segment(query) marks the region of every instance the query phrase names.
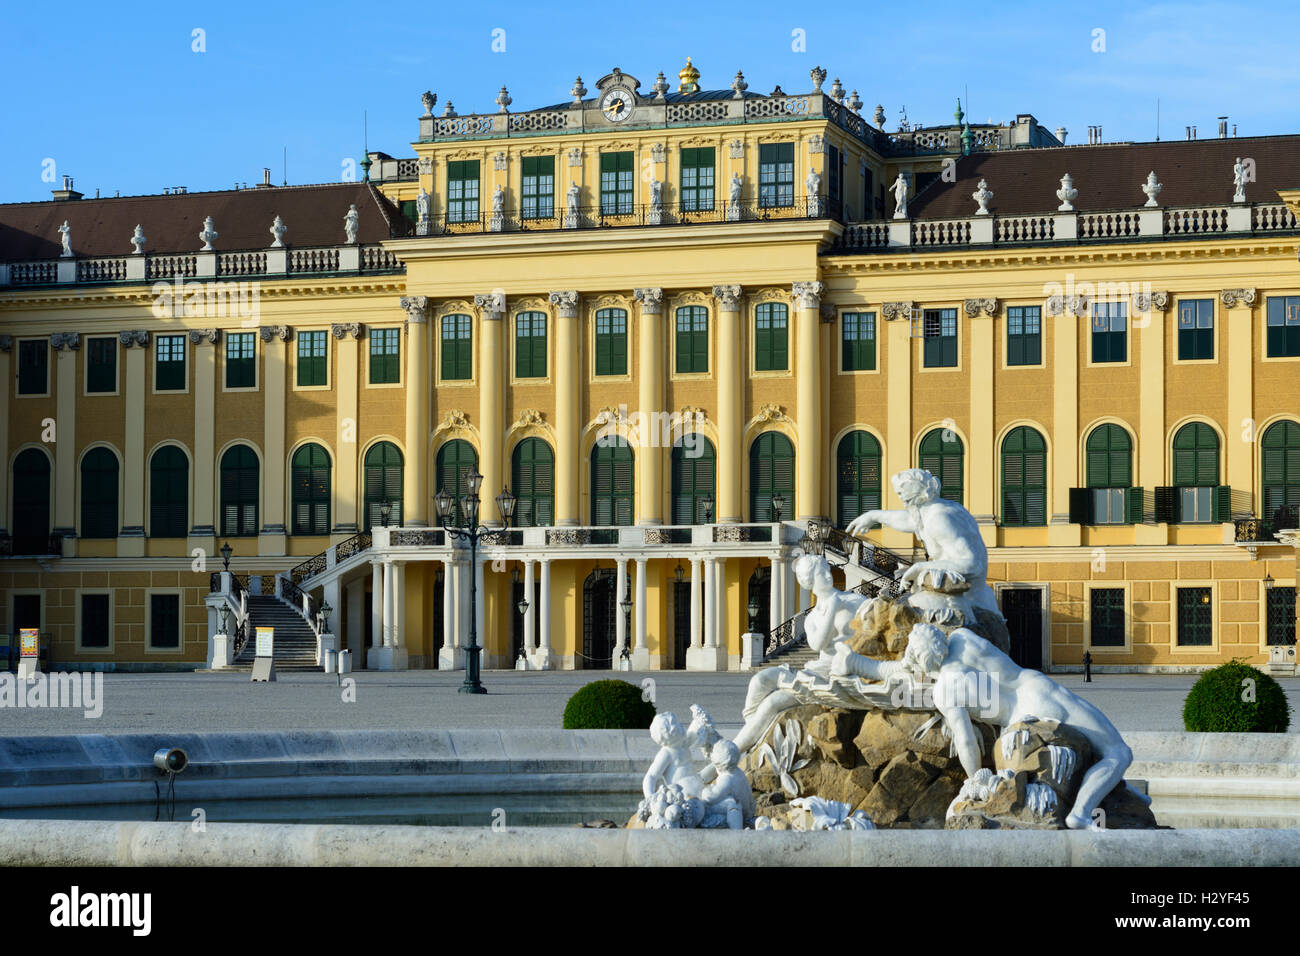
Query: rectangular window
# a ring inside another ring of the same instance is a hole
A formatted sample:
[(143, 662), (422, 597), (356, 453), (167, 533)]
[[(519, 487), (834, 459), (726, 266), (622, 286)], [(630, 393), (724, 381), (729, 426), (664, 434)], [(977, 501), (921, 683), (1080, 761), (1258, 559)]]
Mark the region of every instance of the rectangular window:
[(1127, 330), (1126, 305), (1122, 302), (1102, 302), (1092, 304), (1092, 363), (1111, 363), (1127, 361)]
[(1177, 591), (1177, 646), (1211, 646), (1213, 642), (1212, 631), (1213, 612), (1211, 587), (1179, 587)]
[(184, 390), (186, 386), (186, 358), (185, 337), (180, 335), (161, 335), (156, 338), (155, 390)]
[(110, 594), (82, 594), (81, 599), (81, 629), (80, 644), (82, 648), (96, 648), (107, 649), (110, 645)]
[(602, 215), (627, 215), (633, 213), (633, 167), (634, 153), (629, 152), (602, 153), (600, 157), (600, 203)]
[(1214, 520), (1213, 498), (1215, 489), (1212, 485), (1205, 487), (1177, 487), (1178, 498), (1178, 520), (1183, 523), (1208, 523)]
[(627, 313), (621, 309), (601, 309), (596, 312), (595, 345), (595, 362), (597, 375), (627, 375)]
[(677, 309), (675, 334), (676, 340), (676, 373), (703, 373), (708, 371), (708, 323), (707, 310), (700, 306), (690, 306)]
[(1128, 524), (1125, 503), (1125, 488), (1095, 488), (1091, 490), (1093, 498), (1092, 524)]
[(852, 312), (843, 314), (841, 318), (842, 332), (842, 371), (857, 371), (872, 370), (876, 369), (876, 333), (875, 312), (861, 313)]
[(1184, 300), (1178, 303), (1177, 329), (1178, 333), (1178, 360), (1202, 360), (1214, 358), (1214, 332), (1213, 327), (1214, 303), (1212, 299)]
[(712, 210), (714, 206), (715, 173), (714, 164), (714, 149), (710, 147), (703, 148), (682, 148), (681, 153), (681, 207), (683, 211), (693, 211)]
[(1269, 646), (1294, 644), (1296, 640), (1296, 587), (1276, 585), (1266, 591), (1266, 642)]
[(956, 367), (958, 363), (957, 340), (957, 309), (940, 309), (938, 310), (925, 310), (923, 314), (924, 366), (928, 368), (949, 367)]
[(1267, 357), (1300, 357), (1300, 295), (1287, 297), (1267, 297)]
[(395, 384), (400, 382), (400, 342), (401, 330), (397, 328), (387, 328), (379, 329), (371, 328), (369, 332), (370, 352), (370, 361), (369, 384)]
[(117, 340), (113, 338), (90, 338), (87, 343), (87, 393), (110, 393), (116, 391)]
[(1041, 365), (1042, 358), (1041, 307), (1008, 307), (1007, 312), (1007, 366)]
[(778, 143), (776, 144), (759, 144), (759, 207), (771, 207), (794, 206), (794, 143)]
[(864, 220), (870, 220), (872, 217), (873, 175), (871, 171), (864, 166), (863, 173), (862, 216)]
[(445, 315), (441, 320), (441, 335), (442, 345), (441, 362), (442, 380), (470, 380), (472, 376), (472, 335), (471, 316), (464, 314)]
[(536, 156), (522, 158), (521, 181), (521, 219), (542, 219), (554, 217), (554, 156)]
[(150, 594), (150, 647), (154, 649), (180, 649), (180, 596), (176, 594)]
[(842, 179), (842, 170), (843, 154), (834, 146), (827, 144), (826, 149), (827, 198), (832, 204), (837, 204), (841, 201)]
[(311, 386), (323, 386), (327, 384), (327, 358), (328, 354), (327, 331), (300, 331), (297, 336), (297, 383), (298, 387)]
[(48, 376), (49, 357), (49, 345), (47, 339), (20, 340), (18, 347), (18, 395), (43, 395), (49, 392)]
[(547, 372), (546, 314), (539, 312), (523, 312), (516, 315), (516, 378), (544, 378)]
[(781, 303), (764, 303), (757, 306), (755, 318), (755, 371), (782, 371), (788, 369), (788, 307)]
[(1097, 647), (1123, 647), (1125, 643), (1125, 619), (1124, 615), (1125, 593), (1124, 588), (1093, 588), (1090, 593), (1090, 645)]
[(228, 333), (225, 340), (226, 384), (227, 389), (256, 387), (256, 334), (249, 332), (245, 333)]
[(479, 163), (476, 159), (464, 161), (448, 161), (448, 193), (447, 220), (452, 223), (477, 221), (479, 217)]

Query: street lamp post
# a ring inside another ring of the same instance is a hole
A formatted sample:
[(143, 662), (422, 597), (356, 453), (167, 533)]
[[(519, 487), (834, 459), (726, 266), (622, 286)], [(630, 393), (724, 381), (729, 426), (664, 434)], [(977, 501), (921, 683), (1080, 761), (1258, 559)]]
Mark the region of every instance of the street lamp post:
[(629, 586), (628, 591), (625, 595), (620, 603), (620, 607), (625, 617), (625, 637), (620, 656), (623, 660), (630, 661), (629, 638), (632, 632), (631, 623), (631, 614), (633, 607), (633, 603)]
[[(466, 492), (458, 501), (445, 488), (435, 496), (436, 511), (444, 531), (451, 536), (468, 541), (470, 546), (470, 595), (468, 643), (466, 649), (466, 677), (459, 689), (459, 693), (482, 694), (487, 692), (480, 679), (480, 648), (477, 642), (476, 604), (477, 600), (477, 565), (476, 558), (479, 538), (493, 530), (479, 523), (480, 492), (483, 476), (476, 471), (466, 476)], [(508, 529), (517, 499), (506, 488), (496, 499), (504, 525)], [(452, 510), (458, 506), (462, 524), (456, 525)]]
[(227, 541), (219, 550), (222, 557), (225, 571), (229, 571), (229, 563), (233, 550)]
[(784, 509), (786, 502), (784, 495), (778, 492), (771, 499), (771, 503), (774, 515), (774, 521), (779, 523), (781, 519), (781, 513)]

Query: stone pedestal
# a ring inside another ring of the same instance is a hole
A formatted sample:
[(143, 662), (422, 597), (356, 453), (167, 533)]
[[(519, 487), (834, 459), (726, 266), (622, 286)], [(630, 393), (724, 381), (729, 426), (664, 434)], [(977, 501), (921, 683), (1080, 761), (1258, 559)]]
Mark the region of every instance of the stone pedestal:
[(538, 670), (553, 670), (555, 666), (550, 650), (545, 648), (540, 648), (530, 656), (530, 661), (531, 669)]
[(333, 651), (337, 652), (339, 648), (339, 643), (337, 635), (330, 633), (323, 633), (318, 637), (317, 652), (317, 664), (322, 665), (327, 651)]
[(764, 646), (766, 638), (764, 634), (751, 632), (747, 632), (741, 636), (741, 651), (740, 664), (742, 668), (748, 668), (760, 666), (765, 660), (765, 653)]
[(408, 669), (408, 654), (405, 648), (395, 647), (379, 647), (370, 649), (367, 664), (368, 669), (384, 671), (403, 670)]
[(212, 639), (213, 644), (212, 657), (210, 665), (211, 669), (218, 670), (230, 667), (233, 662), (234, 641), (230, 635), (218, 633)]
[(462, 648), (443, 646), (438, 653), (438, 670), (461, 670), (465, 667), (464, 652)]
[(642, 647), (637, 647), (632, 650), (631, 655), (631, 666), (633, 671), (643, 671), (655, 669), (655, 662), (648, 648)]
[(687, 648), (686, 665), (686, 670), (718, 672), (727, 670), (727, 655), (724, 648), (716, 646), (703, 646)]

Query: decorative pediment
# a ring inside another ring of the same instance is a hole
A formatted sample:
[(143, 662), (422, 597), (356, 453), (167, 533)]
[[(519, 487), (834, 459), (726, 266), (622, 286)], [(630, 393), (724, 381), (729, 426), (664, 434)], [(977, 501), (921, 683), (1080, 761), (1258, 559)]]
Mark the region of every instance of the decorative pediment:
[(678, 141), (676, 145), (682, 148), (689, 148), (715, 146), (721, 146), (721, 136), (707, 136), (697, 135)]
[(521, 312), (528, 311), (534, 311), (549, 312), (550, 308), (550, 304), (547, 299), (535, 296), (527, 296), (522, 298), (516, 299), (510, 301), (510, 312), (515, 315)]
[(478, 149), (463, 149), (457, 150), (444, 154), (443, 158), (450, 161), (454, 161), (476, 159), (483, 159), (486, 155), (486, 150), (482, 148)]
[(469, 301), (463, 300), (447, 300), (437, 306), (435, 313), (436, 317), (440, 318), (446, 315), (457, 314), (466, 314), (473, 315), (474, 310)]
[(519, 155), (524, 156), (556, 155), (556, 150), (554, 146), (534, 145), (518, 150)]
[(711, 307), (713, 303), (712, 298), (707, 294), (697, 291), (686, 291), (672, 296), (671, 303), (673, 308), (685, 306), (696, 305), (707, 307)]
[(790, 422), (791, 420), (784, 412), (781, 406), (775, 403), (766, 403), (760, 406), (758, 412), (750, 422), (750, 426), (760, 425), (772, 422)]

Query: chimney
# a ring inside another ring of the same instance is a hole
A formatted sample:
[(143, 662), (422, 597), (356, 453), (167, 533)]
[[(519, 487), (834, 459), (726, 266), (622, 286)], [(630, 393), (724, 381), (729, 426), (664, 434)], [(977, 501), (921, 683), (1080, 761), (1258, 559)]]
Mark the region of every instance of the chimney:
[(1097, 144), (1103, 144), (1102, 126), (1098, 125), (1096, 128), (1097, 134)]
[(62, 189), (52, 190), (53, 199), (56, 201), (79, 200), (84, 195), (73, 188), (74, 184), (73, 178), (65, 174), (63, 177), (63, 184)]
[(1195, 124), (1191, 128), (1192, 134), (1191, 138), (1195, 140), (1197, 137), (1197, 128)]
[(164, 187), (164, 195), (170, 195), (170, 187)]
[(1233, 124), (1232, 129), (1232, 136), (1235, 138), (1237, 135), (1237, 124)]
[(264, 168), (263, 173), (263, 181), (259, 184), (259, 188), (268, 188), (271, 186), (271, 182), (270, 178), (271, 172), (270, 168)]
[(1190, 126), (1185, 127), (1186, 131), (1186, 140), (1190, 141), (1193, 137), (1192, 136), (1192, 127)]
[(1062, 126), (1058, 126), (1055, 131), (1056, 137), (1061, 144), (1065, 145), (1067, 134), (1066, 128)]
[(1219, 138), (1227, 138), (1227, 124), (1228, 116), (1220, 116), (1218, 119), (1218, 132)]

